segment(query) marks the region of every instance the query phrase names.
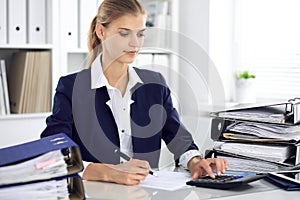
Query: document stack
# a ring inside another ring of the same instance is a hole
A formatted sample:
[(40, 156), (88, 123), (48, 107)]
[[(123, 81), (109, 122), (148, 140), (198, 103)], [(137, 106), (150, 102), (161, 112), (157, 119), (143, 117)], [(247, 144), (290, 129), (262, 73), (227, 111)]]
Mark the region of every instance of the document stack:
[(214, 147), (206, 153), (208, 157), (212, 156), (226, 158), (229, 163), (229, 170), (238, 171), (248, 171), (260, 173), (275, 172), (298, 169), (299, 168), (300, 158), (300, 127), (299, 122), (300, 104), (300, 100), (296, 98), (282, 103), (260, 105), (251, 107), (246, 107), (210, 113), (212, 117), (211, 137), (214, 141)]
[(81, 177), (77, 173), (83, 170), (83, 165), (80, 152), (78, 147), (66, 134), (61, 133), (56, 135), (43, 138), (35, 141), (0, 149), (0, 199), (15, 199), (84, 199), (84, 191)]

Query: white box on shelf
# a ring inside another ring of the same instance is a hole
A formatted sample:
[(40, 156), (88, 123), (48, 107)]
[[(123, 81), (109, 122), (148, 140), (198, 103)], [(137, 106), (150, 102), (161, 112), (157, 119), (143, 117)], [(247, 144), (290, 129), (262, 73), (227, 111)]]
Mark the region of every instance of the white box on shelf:
[(8, 2), (7, 0), (8, 6), (8, 11), (7, 9), (8, 15), (8, 42), (10, 44), (18, 44), (16, 45), (22, 44), (26, 44), (26, 1), (14, 0), (9, 0)]
[(28, 43), (31, 44), (45, 44), (46, 42), (46, 0), (28, 0), (27, 22), (28, 26), (27, 33), (28, 39)]
[(70, 0), (61, 0), (63, 1), (59, 1), (60, 5), (60, 15), (62, 16), (60, 21), (61, 39), (61, 47), (66, 49), (64, 50), (76, 49), (79, 47), (79, 43), (78, 31), (79, 33), (78, 24), (78, 1)]

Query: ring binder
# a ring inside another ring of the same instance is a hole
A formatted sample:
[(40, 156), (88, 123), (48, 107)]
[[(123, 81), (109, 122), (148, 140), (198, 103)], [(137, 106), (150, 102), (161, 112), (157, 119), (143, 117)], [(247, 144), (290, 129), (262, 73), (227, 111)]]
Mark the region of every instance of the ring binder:
[[(293, 170), (299, 167), (300, 161), (300, 98), (296, 97), (285, 102), (236, 107), (223, 111), (211, 112), (212, 121), (211, 124), (211, 138), (215, 143), (214, 147), (206, 152), (206, 157), (213, 156), (227, 158), (229, 163), (230, 170), (238, 170), (264, 172), (278, 172), (282, 171)], [(259, 151), (263, 151), (267, 148), (273, 152), (273, 146), (278, 154), (276, 158), (265, 154), (259, 154)], [(255, 156), (251, 148), (255, 146), (261, 150), (255, 149)], [(300, 174), (295, 175), (295, 180), (300, 180)], [(223, 149), (222, 143), (226, 143)]]
[[(0, 149), (0, 176), (4, 169), (12, 174), (7, 175), (13, 179), (6, 181), (2, 179), (0, 183), (0, 190), (10, 187), (17, 187), (14, 189), (18, 190), (18, 186), (22, 186), (39, 182), (44, 182), (54, 180), (66, 180), (68, 184), (69, 198), (72, 199), (84, 199), (84, 192), (82, 180), (80, 176), (77, 173), (83, 170), (83, 164), (79, 148), (76, 143), (71, 140), (67, 135), (62, 133), (54, 135), (30, 142)], [(52, 161), (50, 162), (42, 162), (39, 168), (31, 161), (34, 159), (39, 158), (48, 153), (56, 152), (61, 150), (61, 155), (66, 165), (58, 165), (60, 161), (53, 158), (46, 161)], [(18, 166), (32, 173), (23, 174), (27, 178), (21, 181), (13, 174), (18, 172), (14, 170), (8, 170), (18, 165)], [(58, 173), (60, 166), (65, 168), (64, 174)], [(40, 176), (40, 171), (45, 169), (46, 176)], [(47, 171), (47, 170), (53, 164), (55, 168)], [(36, 174), (34, 170), (40, 170)], [(32, 165), (36, 166), (36, 169), (33, 168)], [(0, 200), (2, 195), (0, 191)]]
[(213, 117), (217, 117), (230, 119), (234, 119), (250, 121), (262, 122), (280, 124), (287, 124), (294, 125), (300, 123), (300, 98), (294, 98), (284, 102), (264, 104), (256, 104), (248, 106), (242, 105), (236, 106), (238, 107), (231, 108), (225, 111), (218, 111), (212, 112), (209, 114)]

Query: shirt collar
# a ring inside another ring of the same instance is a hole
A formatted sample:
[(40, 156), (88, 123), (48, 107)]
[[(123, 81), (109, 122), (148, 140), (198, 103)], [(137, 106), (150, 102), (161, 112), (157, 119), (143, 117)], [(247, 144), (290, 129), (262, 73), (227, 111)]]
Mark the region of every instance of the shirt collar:
[[(93, 62), (91, 66), (91, 89), (95, 89), (100, 88), (104, 86), (109, 86), (108, 80), (106, 78), (103, 73), (102, 65), (101, 62), (102, 54), (99, 54)], [(129, 74), (129, 80), (127, 88), (131, 89), (133, 87), (138, 83), (144, 83), (131, 65), (130, 64), (128, 70)]]

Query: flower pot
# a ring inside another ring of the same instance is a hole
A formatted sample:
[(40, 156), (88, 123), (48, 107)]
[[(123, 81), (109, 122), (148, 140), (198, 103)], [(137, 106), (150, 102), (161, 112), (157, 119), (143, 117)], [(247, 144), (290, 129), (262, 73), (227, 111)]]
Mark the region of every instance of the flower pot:
[(256, 101), (256, 92), (255, 83), (255, 79), (251, 78), (247, 79), (236, 79), (236, 101), (239, 103), (255, 103)]

